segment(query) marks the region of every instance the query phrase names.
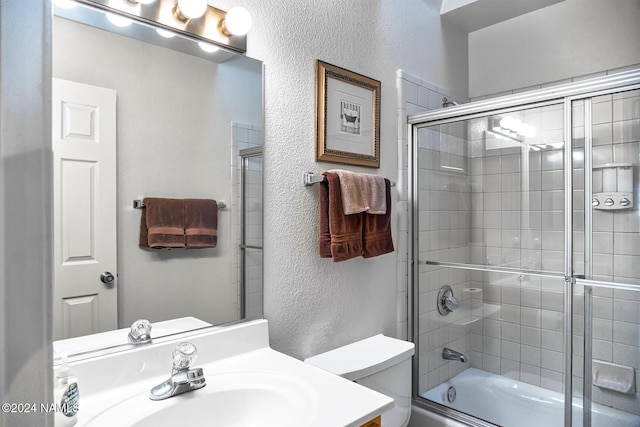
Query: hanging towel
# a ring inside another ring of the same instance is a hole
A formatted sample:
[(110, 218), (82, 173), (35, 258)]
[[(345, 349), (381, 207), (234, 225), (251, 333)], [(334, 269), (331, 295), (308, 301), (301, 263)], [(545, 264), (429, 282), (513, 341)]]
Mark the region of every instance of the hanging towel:
[(392, 252), (394, 251), (391, 229), (391, 202), (390, 181), (385, 178), (386, 198), (386, 211), (384, 215), (378, 215), (364, 214), (363, 223), (363, 257), (368, 258)]
[(324, 172), (325, 180), (320, 183), (319, 192), (320, 213), (319, 226), (319, 244), (321, 257), (331, 257), (336, 262), (348, 260), (362, 255), (363, 251), (362, 241), (363, 219), (363, 214), (349, 215), (344, 215), (339, 178), (337, 174), (332, 172)]
[(332, 258), (331, 249), (331, 237), (329, 223), (329, 185), (325, 175), (325, 179), (319, 183), (318, 198), (319, 196), (319, 253), (321, 258)]
[(216, 201), (211, 199), (184, 199), (184, 218), (186, 242), (186, 248), (215, 248), (217, 244), (218, 208)]
[(385, 214), (387, 210), (386, 201), (386, 195), (385, 178), (378, 175), (357, 173), (339, 169), (328, 171), (337, 173), (339, 177), (344, 210), (344, 214), (348, 215), (362, 212), (366, 212), (372, 214)]
[(184, 223), (184, 204), (182, 200), (178, 199), (154, 198), (144, 198), (145, 207), (142, 211), (141, 220), (139, 246), (158, 249), (165, 248), (181, 248), (185, 247)]

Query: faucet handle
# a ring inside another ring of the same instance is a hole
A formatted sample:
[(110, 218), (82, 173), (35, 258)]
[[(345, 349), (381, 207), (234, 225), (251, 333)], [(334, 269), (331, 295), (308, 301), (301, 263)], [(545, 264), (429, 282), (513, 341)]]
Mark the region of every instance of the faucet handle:
[(446, 297), (445, 298), (444, 304), (446, 308), (450, 311), (454, 311), (456, 309), (460, 307), (460, 303), (458, 299), (452, 294), (450, 296)]
[(454, 296), (452, 288), (447, 285), (443, 285), (440, 289), (438, 293), (437, 301), (437, 305), (438, 311), (441, 315), (445, 316), (452, 312), (460, 307), (460, 301)]
[(152, 325), (148, 320), (144, 319), (139, 319), (132, 323), (130, 331), (128, 335), (130, 341), (135, 342), (147, 342), (151, 340), (151, 333)]
[(196, 346), (191, 343), (187, 342), (182, 343), (178, 344), (172, 355), (173, 357), (173, 366), (174, 370), (181, 370), (188, 369), (197, 356), (197, 350)]

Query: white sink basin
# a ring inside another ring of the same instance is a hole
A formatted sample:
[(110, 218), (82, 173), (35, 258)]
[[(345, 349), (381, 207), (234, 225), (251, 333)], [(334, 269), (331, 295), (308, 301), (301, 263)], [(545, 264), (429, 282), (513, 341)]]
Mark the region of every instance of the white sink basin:
[[(76, 374), (81, 392), (80, 409), (76, 427), (150, 426), (281, 427), (358, 427), (393, 407), (393, 399), (269, 348), (267, 320), (257, 320), (202, 332), (184, 337), (175, 337), (118, 352), (70, 361), (70, 365)], [(197, 347), (199, 353), (194, 366), (203, 369), (206, 380), (206, 387), (159, 401), (152, 401), (149, 397), (150, 389), (168, 379), (172, 364), (172, 354), (177, 344), (186, 339)]]
[(207, 384), (204, 388), (160, 401), (150, 401), (149, 393), (137, 394), (111, 406), (88, 421), (87, 426), (94, 427), (121, 425), (136, 427), (153, 427), (168, 425), (209, 426), (215, 419), (215, 425), (222, 427), (248, 427), (253, 426), (276, 427), (293, 427), (306, 424), (308, 418), (313, 417), (316, 410), (317, 397), (313, 389), (307, 384), (287, 374), (268, 372), (239, 372), (220, 374), (206, 375)]

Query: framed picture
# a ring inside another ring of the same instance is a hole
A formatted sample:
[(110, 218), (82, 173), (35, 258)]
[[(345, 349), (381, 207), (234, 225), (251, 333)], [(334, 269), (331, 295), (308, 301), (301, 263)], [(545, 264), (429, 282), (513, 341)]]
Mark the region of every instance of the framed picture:
[(317, 108), (316, 161), (347, 164), (378, 168), (380, 167), (380, 82), (357, 73), (317, 60)]

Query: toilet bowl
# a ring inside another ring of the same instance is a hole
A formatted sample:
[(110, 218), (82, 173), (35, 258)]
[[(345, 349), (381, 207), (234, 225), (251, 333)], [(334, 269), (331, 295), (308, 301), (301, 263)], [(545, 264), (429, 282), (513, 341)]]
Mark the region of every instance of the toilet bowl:
[(411, 375), (412, 367), (411, 358), (414, 353), (414, 343), (388, 337), (380, 334), (309, 358), (305, 362), (353, 381), (359, 384), (384, 394), (394, 399), (394, 407), (382, 414), (382, 425), (386, 427), (404, 427), (408, 424), (411, 411), (411, 390), (412, 380)]

